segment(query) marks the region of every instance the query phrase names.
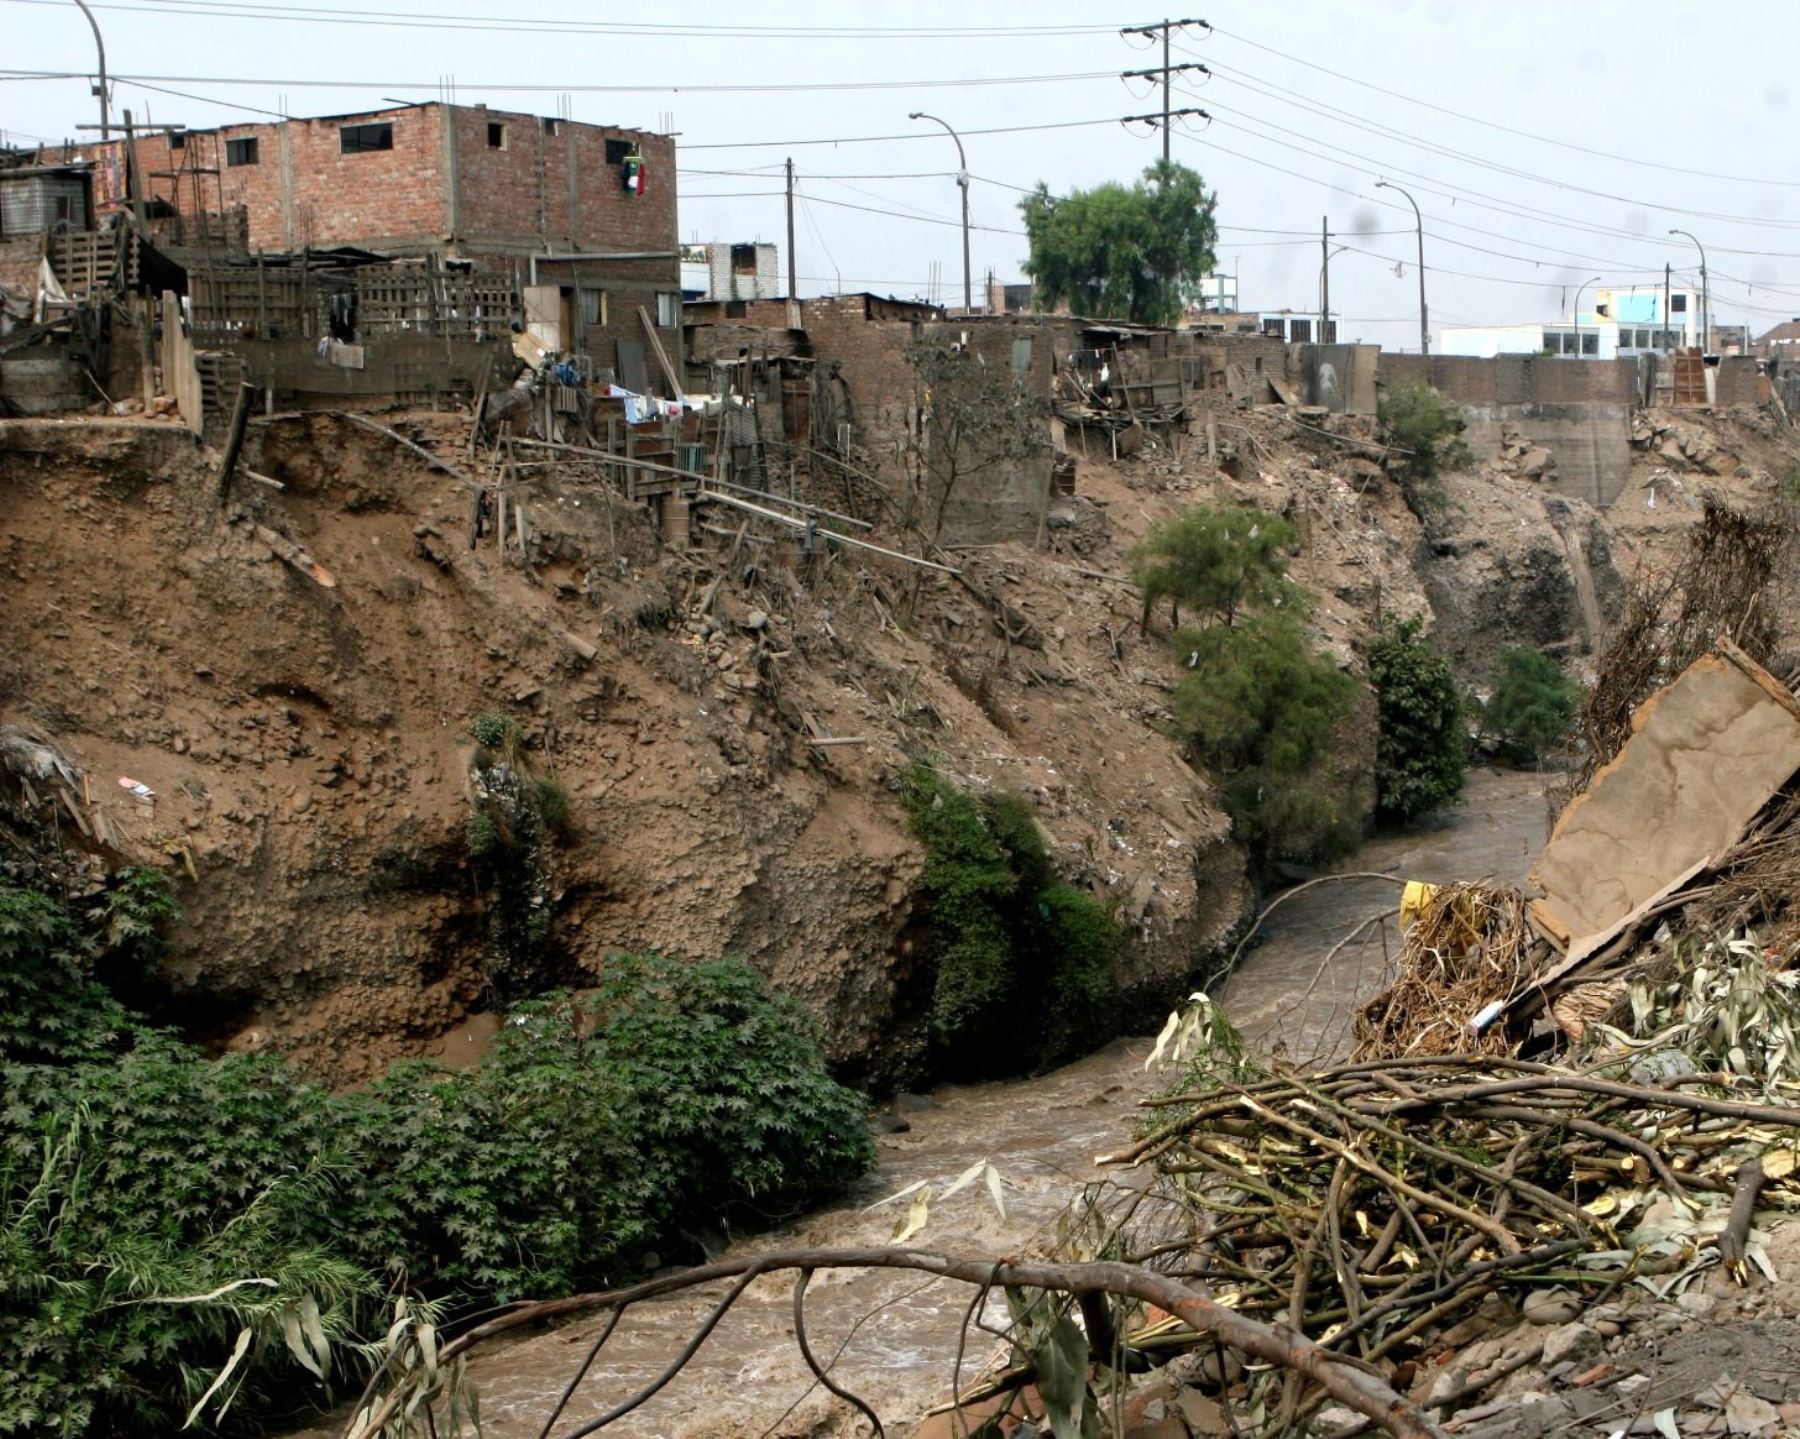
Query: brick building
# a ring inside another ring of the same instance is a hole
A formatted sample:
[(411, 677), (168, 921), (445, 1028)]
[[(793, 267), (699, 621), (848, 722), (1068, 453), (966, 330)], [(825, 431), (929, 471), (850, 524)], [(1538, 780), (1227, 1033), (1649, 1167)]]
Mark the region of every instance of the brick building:
[[(680, 277), (677, 239), (675, 142), (672, 136), (486, 108), (433, 102), (350, 114), (140, 135), (134, 146), (151, 223), (175, 245), (208, 253), (284, 254), (339, 247), (472, 263), (477, 272), (506, 272), (522, 290), (531, 283), (557, 291), (539, 302), (559, 347), (591, 354), (600, 368), (644, 374), (642, 308), (672, 354), (680, 345)], [(125, 141), (81, 144), (57, 156), (92, 161), (98, 208), (122, 208), (127, 202)]]

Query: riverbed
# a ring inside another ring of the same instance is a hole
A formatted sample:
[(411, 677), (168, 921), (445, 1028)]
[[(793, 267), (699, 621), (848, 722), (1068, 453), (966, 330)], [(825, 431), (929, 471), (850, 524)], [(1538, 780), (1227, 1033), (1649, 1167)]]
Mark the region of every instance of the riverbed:
[[(972, 1164), (988, 1159), (1002, 1177), (1003, 1216), (981, 1182), (931, 1206), (930, 1221), (913, 1243), (972, 1256), (1019, 1255), (1044, 1235), (1097, 1172), (1093, 1157), (1121, 1145), (1144, 1098), (1166, 1081), (1145, 1070), (1150, 1038), (1124, 1039), (1081, 1061), (1037, 1078), (936, 1090), (905, 1114), (911, 1130), (881, 1138), (879, 1165), (847, 1204), (731, 1246), (731, 1254), (799, 1247), (876, 1245), (888, 1242), (909, 1201), (880, 1202), (920, 1180), (940, 1191)], [(1332, 1053), (1344, 1046), (1356, 1006), (1381, 987), (1385, 955), (1395, 948), (1396, 882), (1366, 879), (1314, 885), (1279, 905), (1219, 999), (1253, 1048), (1280, 1046), (1297, 1059)], [(829, 1422), (837, 1403), (815, 1389), (793, 1342), (790, 1281), (774, 1278), (753, 1285), (674, 1383), (607, 1432), (641, 1438), (816, 1433)], [(823, 1362), (840, 1351), (833, 1377), (870, 1400), (893, 1430), (946, 1396), (969, 1289), (897, 1271), (819, 1273), (809, 1291), (806, 1328)], [(1463, 803), (1402, 833), (1377, 837), (1344, 868), (1430, 882), (1480, 877), (1520, 882), (1545, 838), (1546, 808), (1537, 776), (1483, 769), (1472, 771)], [(600, 1327), (586, 1320), (550, 1332), (492, 1344), (472, 1363), (486, 1433), (494, 1439), (535, 1437)], [(596, 1416), (654, 1377), (682, 1347), (725, 1291), (722, 1286), (630, 1310), (565, 1412), (558, 1432)], [(965, 1382), (995, 1358), (997, 1340), (976, 1333), (964, 1362)], [(1346, 933), (1377, 914), (1387, 918), (1321, 964)]]

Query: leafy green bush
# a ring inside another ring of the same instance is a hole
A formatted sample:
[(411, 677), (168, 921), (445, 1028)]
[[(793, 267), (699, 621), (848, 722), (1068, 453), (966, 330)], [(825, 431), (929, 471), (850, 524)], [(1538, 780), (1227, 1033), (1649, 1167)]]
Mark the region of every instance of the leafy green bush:
[[(77, 913), (45, 894), (0, 885), (0, 1360), (0, 1432), (147, 1432), (175, 1428), (224, 1368), (230, 1373), (206, 1409), (274, 1418), (326, 1393), (295, 1356), (338, 1381), (354, 1380), (354, 1343), (391, 1322), (391, 1293), (415, 1291), (481, 1304), (623, 1277), (657, 1248), (680, 1247), (682, 1229), (743, 1207), (766, 1215), (838, 1193), (873, 1160), (860, 1097), (829, 1079), (807, 1016), (738, 960), (690, 967), (662, 959), (616, 958), (595, 993), (536, 1002), (516, 1009), (479, 1067), (451, 1073), (405, 1064), (368, 1089), (333, 1096), (270, 1056), (230, 1055), (218, 1061), (127, 1013), (92, 975), (118, 969), (107, 943), (111, 901)], [(127, 953), (145, 937), (123, 932)]]
[(663, 1228), (710, 1218), (742, 1203), (767, 1216), (789, 1213), (806, 1203), (835, 1194), (864, 1172), (875, 1159), (861, 1096), (831, 1080), (821, 1061), (817, 1026), (798, 1000), (769, 993), (758, 972), (738, 958), (691, 964), (654, 956), (612, 955), (594, 991), (579, 1003), (601, 1052), (619, 1069), (638, 1116), (635, 1128), (637, 1161), (661, 1198)]
[(348, 1338), (360, 1307), (380, 1296), (375, 1278), (345, 1257), (329, 1222), (336, 1179), (349, 1157), (334, 1119), (341, 1106), (322, 1090), (301, 1083), (277, 1060), (239, 1055), (211, 1063), (180, 1041), (146, 1032), (131, 1050), (110, 1062), (8, 1067), (3, 1074), (7, 1105), (0, 1122), (0, 1432), (90, 1433), (171, 1431), (205, 1390), (243, 1333), (248, 1347), (231, 1377), (239, 1411), (263, 1405), (300, 1378), (283, 1340), (283, 1320), (314, 1307), (327, 1339)]
[(977, 799), (919, 760), (909, 774), (904, 797), (914, 833), (926, 847), (927, 859), (918, 884), (931, 929), (936, 970), (931, 1017), (932, 1036), (944, 1071), (966, 1076), (988, 1075), (1044, 1066), (1091, 1049), (1113, 1032), (1117, 995), (1113, 964), (1120, 938), (1117, 924), (1100, 898), (1059, 879), (1027, 800), (1004, 790)]
[(559, 778), (546, 775), (536, 777), (533, 782), (533, 801), (539, 817), (546, 832), (565, 842), (574, 836), (575, 828), (570, 798), (566, 786)]
[(1458, 405), (1451, 398), (1425, 384), (1389, 389), (1382, 397), (1377, 411), (1384, 441), (1409, 452), (1405, 460), (1405, 469), (1410, 478), (1428, 480), (1470, 464), (1472, 456), (1461, 435), (1465, 427)]
[(497, 711), (487, 711), (476, 715), (470, 724), (470, 735), (481, 748), (498, 753), (504, 750), (517, 739), (519, 732), (518, 724), (512, 717)]
[(1501, 652), (1501, 673), (1484, 711), (1484, 726), (1509, 757), (1526, 763), (1557, 748), (1568, 739), (1580, 696), (1580, 685), (1564, 674), (1558, 660), (1533, 646), (1514, 646)]
[(1379, 722), (1376, 775), (1379, 812), (1389, 819), (1404, 820), (1454, 801), (1462, 789), (1468, 746), (1461, 695), (1446, 657), (1418, 637), (1422, 622), (1416, 618), (1401, 622), (1388, 621), (1378, 629), (1368, 648), (1369, 670), (1377, 701)]
[(905, 799), (915, 836), (925, 845), (927, 858), (917, 885), (927, 901), (934, 938), (936, 969), (931, 1018), (933, 1036), (940, 1049), (965, 1048), (978, 1053), (999, 1043), (1005, 1034), (1015, 978), (1011, 930), (1007, 918), (1016, 881), (1011, 866), (974, 797), (944, 780), (927, 763), (918, 762), (909, 775)]
[(1223, 799), (1238, 838), (1257, 856), (1305, 861), (1327, 858), (1347, 850), (1358, 838), (1358, 826), (1347, 797), (1331, 773), (1334, 730), (1349, 715), (1357, 684), (1328, 658), (1313, 651), (1297, 621), (1280, 613), (1255, 616), (1239, 624), (1183, 632), (1176, 638), (1190, 671), (1175, 693), (1174, 704), (1180, 727), (1201, 760), (1220, 777)]
[(1178, 609), (1184, 604), (1210, 615), (1214, 621), (1230, 624), (1248, 607), (1279, 601), (1295, 592), (1285, 577), (1283, 552), (1297, 541), (1297, 529), (1285, 518), (1248, 506), (1192, 507), (1173, 519), (1158, 523), (1132, 552), (1133, 578), (1143, 591), (1143, 625), (1147, 629), (1150, 610), (1158, 598), (1169, 597)]

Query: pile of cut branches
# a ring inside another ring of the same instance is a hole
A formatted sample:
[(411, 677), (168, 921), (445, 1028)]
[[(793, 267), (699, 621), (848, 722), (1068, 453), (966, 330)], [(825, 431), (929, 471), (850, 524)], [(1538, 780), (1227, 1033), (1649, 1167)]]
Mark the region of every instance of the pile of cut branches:
[[(1629, 1284), (1666, 1298), (1723, 1258), (1741, 1279), (1747, 1262), (1766, 1267), (1752, 1223), (1757, 1203), (1800, 1207), (1793, 1175), (1800, 1138), (1800, 1108), (1737, 1101), (1694, 1075), (1660, 1088), (1626, 1082), (1604, 1067), (1579, 1072), (1495, 1055), (1452, 1055), (1349, 1063), (1307, 1074), (1258, 1072), (1233, 1053), (1221, 1063), (1203, 1055), (1173, 1092), (1149, 1102), (1154, 1118), (1134, 1145), (1103, 1162), (1154, 1166), (1158, 1176), (1141, 1220), (1166, 1233), (1171, 1207), (1183, 1217), (1191, 1242), (1174, 1262), (1220, 1305), (1293, 1331), (1396, 1382), (1452, 1327), (1478, 1309), (1519, 1303), (1534, 1288), (1559, 1284), (1594, 1304)], [(1241, 1411), (1259, 1432), (1280, 1435), (1324, 1402), (1324, 1395), (1298, 1371), (1247, 1373)]]
[(1523, 892), (1511, 886), (1465, 883), (1440, 887), (1429, 897), (1415, 920), (1407, 929), (1393, 982), (1362, 1009), (1355, 1027), (1357, 1059), (1397, 1058), (1465, 1053), (1504, 1054), (1513, 1046), (1505, 1026), (1475, 1027), (1491, 1004), (1509, 999), (1536, 976), (1548, 951), (1529, 925)]

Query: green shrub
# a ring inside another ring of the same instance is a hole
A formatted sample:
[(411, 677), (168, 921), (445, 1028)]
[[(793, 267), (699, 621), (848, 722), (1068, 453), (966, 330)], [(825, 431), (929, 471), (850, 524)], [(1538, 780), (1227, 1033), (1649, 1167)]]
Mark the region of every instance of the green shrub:
[(1297, 541), (1297, 529), (1282, 517), (1248, 506), (1192, 507), (1173, 519), (1157, 523), (1131, 554), (1133, 578), (1143, 592), (1143, 624), (1147, 628), (1151, 608), (1158, 599), (1168, 596), (1177, 608), (1185, 604), (1229, 625), (1245, 608), (1277, 601), (1296, 593), (1286, 579), (1283, 552)]
[(1369, 673), (1377, 701), (1379, 724), (1376, 777), (1378, 811), (1386, 818), (1401, 821), (1452, 802), (1461, 792), (1467, 759), (1468, 742), (1460, 692), (1446, 657), (1418, 637), (1422, 622), (1416, 618), (1401, 622), (1388, 621), (1378, 629), (1368, 648)]
[(1299, 624), (1291, 616), (1265, 613), (1237, 625), (1182, 632), (1176, 639), (1190, 671), (1173, 697), (1178, 723), (1199, 758), (1219, 776), (1223, 799), (1238, 838), (1258, 857), (1311, 861), (1330, 857), (1349, 849), (1359, 835), (1356, 818), (1332, 771), (1333, 733), (1350, 712), (1357, 685), (1328, 658), (1312, 650)]
[(1526, 763), (1556, 749), (1568, 739), (1580, 696), (1580, 685), (1564, 674), (1558, 660), (1533, 646), (1514, 646), (1501, 653), (1501, 673), (1484, 711), (1484, 726), (1509, 757)]
[(621, 1073), (639, 1116), (636, 1128), (637, 1160), (661, 1196), (665, 1227), (716, 1217), (741, 1204), (773, 1217), (837, 1193), (865, 1171), (875, 1159), (861, 1096), (830, 1079), (821, 1058), (817, 1025), (797, 999), (771, 994), (752, 966), (738, 958), (691, 964), (654, 956), (610, 955), (596, 989), (580, 1002), (595, 1042)]
[(1113, 964), (1121, 935), (1107, 907), (1099, 898), (1059, 879), (1027, 799), (1003, 790), (977, 799), (919, 761), (908, 776), (904, 797), (914, 833), (928, 853), (919, 882), (936, 964), (930, 1026), (940, 1069), (967, 1078), (1041, 1067), (1092, 1049), (1113, 1033), (1117, 996)]
[(223, 1365), (240, 1331), (249, 1330), (253, 1344), (235, 1375), (239, 1410), (258, 1407), (301, 1378), (282, 1340), (281, 1319), (311, 1300), (326, 1335), (342, 1340), (381, 1287), (338, 1248), (326, 1219), (346, 1151), (335, 1117), (340, 1106), (319, 1088), (302, 1084), (277, 1060), (239, 1055), (213, 1062), (168, 1036), (147, 1034), (114, 1061), (7, 1068), (3, 1077), (8, 1106), (0, 1120), (0, 1432), (92, 1433), (173, 1430)]
[(470, 735), (482, 749), (501, 754), (518, 741), (519, 727), (516, 720), (502, 712), (487, 711), (476, 715), (470, 724)]
[(1404, 461), (1406, 474), (1413, 479), (1427, 480), (1468, 465), (1473, 457), (1461, 435), (1465, 427), (1459, 407), (1451, 398), (1425, 384), (1388, 389), (1379, 402), (1378, 413), (1383, 438), (1387, 443), (1409, 452)]
[(909, 775), (905, 799), (915, 836), (925, 845), (927, 858), (917, 884), (927, 901), (934, 938), (936, 969), (931, 1017), (932, 1034), (940, 1049), (965, 1048), (978, 1052), (1000, 1042), (1006, 1030), (1014, 982), (1012, 937), (1007, 918), (1016, 881), (1010, 865), (974, 797), (943, 780), (929, 765), (919, 761)]
[(410, 1063), (366, 1089), (334, 1096), (268, 1055), (215, 1059), (127, 1014), (78, 960), (110, 973), (109, 903), (78, 914), (49, 896), (0, 885), (0, 1042), (0, 1431), (68, 1435), (175, 1430), (246, 1334), (244, 1354), (207, 1414), (228, 1398), (244, 1422), (270, 1422), (329, 1395), (292, 1357), (293, 1335), (318, 1334), (337, 1395), (361, 1380), (356, 1344), (386, 1329), (395, 1292), (418, 1291), (476, 1305), (623, 1278), (657, 1248), (680, 1247), (683, 1228), (741, 1208), (765, 1216), (839, 1193), (873, 1160), (860, 1097), (830, 1080), (806, 1015), (737, 960), (696, 966), (628, 956), (612, 962), (596, 993), (518, 1008), (479, 1067), (446, 1073)]
[(544, 830), (549, 834), (565, 842), (573, 837), (575, 829), (569, 794), (563, 782), (554, 776), (538, 776), (533, 782), (532, 791), (533, 801)]
[(499, 829), (490, 813), (484, 809), (478, 809), (469, 816), (466, 827), (466, 847), (471, 858), (480, 859), (489, 856), (500, 843)]

